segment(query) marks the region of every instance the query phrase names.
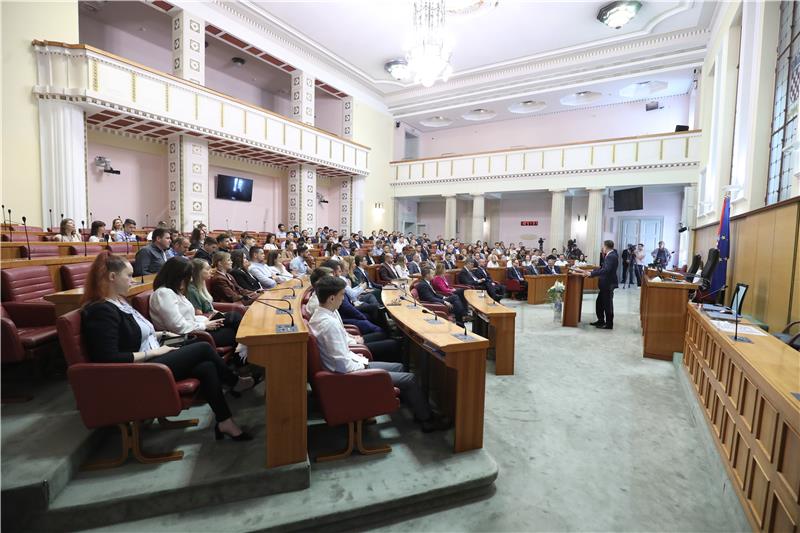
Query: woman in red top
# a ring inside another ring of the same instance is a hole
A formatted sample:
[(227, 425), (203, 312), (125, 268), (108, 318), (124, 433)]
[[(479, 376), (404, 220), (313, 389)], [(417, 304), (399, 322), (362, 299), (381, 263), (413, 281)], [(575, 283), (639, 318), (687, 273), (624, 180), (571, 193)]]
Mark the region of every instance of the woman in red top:
[(431, 283), (432, 286), (437, 293), (447, 296), (454, 294), (458, 296), (464, 306), (464, 309), (470, 309), (465, 298), (463, 289), (456, 289), (450, 286), (445, 275), (445, 266), (444, 262), (438, 262), (435, 271), (435, 275)]

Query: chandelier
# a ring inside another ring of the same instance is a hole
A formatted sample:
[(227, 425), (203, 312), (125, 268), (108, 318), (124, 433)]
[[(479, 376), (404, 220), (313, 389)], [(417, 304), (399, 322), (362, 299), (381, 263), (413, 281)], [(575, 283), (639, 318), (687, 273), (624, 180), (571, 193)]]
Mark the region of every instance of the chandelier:
[(446, 83), (453, 71), (450, 61), (452, 48), (445, 34), (445, 25), (446, 9), (445, 0), (413, 0), (413, 21), (414, 31), (412, 44), (407, 53), (406, 58), (408, 68), (413, 76), (415, 83), (420, 83), (425, 87), (431, 87), (440, 78)]

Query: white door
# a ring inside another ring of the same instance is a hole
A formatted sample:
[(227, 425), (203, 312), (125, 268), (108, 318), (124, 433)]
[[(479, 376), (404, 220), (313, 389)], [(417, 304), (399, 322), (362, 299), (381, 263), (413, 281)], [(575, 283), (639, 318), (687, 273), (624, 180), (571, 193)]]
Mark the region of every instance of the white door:
[(639, 219), (628, 218), (624, 218), (620, 226), (620, 241), (615, 245), (620, 254), (629, 244), (637, 245), (639, 243), (640, 221)]
[(662, 238), (662, 218), (641, 218), (640, 242), (645, 245), (646, 254), (648, 254), (658, 247), (658, 243)]

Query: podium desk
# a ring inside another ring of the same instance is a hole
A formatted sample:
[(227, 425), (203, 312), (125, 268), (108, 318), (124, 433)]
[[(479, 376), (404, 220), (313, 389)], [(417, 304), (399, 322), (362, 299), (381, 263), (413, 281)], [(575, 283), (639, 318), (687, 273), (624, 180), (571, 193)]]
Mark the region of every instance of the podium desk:
[(524, 278), (528, 285), (527, 304), (542, 304), (548, 302), (547, 295), (547, 291), (557, 280), (566, 285), (567, 274), (543, 274), (539, 275), (525, 275)]
[(584, 285), (584, 277), (578, 274), (571, 273), (567, 274), (566, 289), (563, 300), (562, 319), (562, 327), (577, 327), (580, 322), (582, 309), (582, 304)]
[(495, 375), (514, 375), (515, 341), (515, 311), (501, 304), (497, 303), (486, 295), (483, 290), (465, 290), (464, 294), (466, 301), (479, 317), (489, 324), (489, 341), (495, 352), (496, 366)]
[[(467, 331), (468, 342), (457, 338), (453, 334), (463, 334), (465, 330), (454, 323), (440, 318), (434, 322), (432, 315), (423, 312), (421, 307), (399, 299), (404, 291), (387, 285), (381, 292), (381, 300), (399, 328), (406, 334), (411, 341), (429, 356), (443, 363), (447, 370), (444, 376), (447, 392), (443, 399), (447, 404), (440, 406), (446, 414), (452, 415), (455, 422), (455, 434), (454, 449), (455, 453), (482, 448), (483, 442), (486, 353), (489, 344), (489, 340)], [(450, 382), (449, 374), (454, 374), (455, 386), (451, 388), (446, 385)]]
[(672, 361), (674, 352), (681, 352), (683, 348), (683, 334), (686, 328), (688, 293), (699, 288), (697, 284), (673, 281), (654, 281), (644, 276), (640, 297), (640, 315), (643, 337), (643, 357)]
[[(62, 291), (46, 295), (43, 298), (47, 301), (52, 302), (55, 306), (55, 312), (57, 317), (80, 308), (84, 290), (82, 286), (78, 288)], [(143, 277), (135, 277), (132, 284), (125, 296), (128, 298), (152, 289), (156, 274), (150, 274)]]
[[(599, 292), (599, 277), (588, 277), (584, 279), (583, 290), (593, 292)], [(590, 272), (601, 267), (592, 265), (584, 265), (576, 268)]]
[[(306, 280), (293, 279), (259, 295), (259, 300), (270, 298), (277, 299), (285, 295), (291, 304), (291, 316), (268, 306), (253, 302), (246, 311), (240, 323), (236, 340), (248, 346), (248, 362), (265, 368), (266, 467), (270, 468), (307, 461), (307, 352), (308, 330), (303, 320), (300, 308), (303, 294), (311, 284)], [(292, 318), (296, 328), (295, 332), (280, 333), (276, 331), (278, 325), (291, 325)], [(265, 301), (272, 305), (281, 306), (281, 302)], [(290, 288), (294, 289), (294, 296)]]

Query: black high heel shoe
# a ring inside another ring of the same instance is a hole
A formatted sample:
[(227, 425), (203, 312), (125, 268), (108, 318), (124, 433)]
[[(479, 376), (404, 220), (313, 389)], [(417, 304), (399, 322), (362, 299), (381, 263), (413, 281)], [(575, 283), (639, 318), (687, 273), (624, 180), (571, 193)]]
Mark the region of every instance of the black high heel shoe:
[(219, 429), (219, 424), (215, 424), (214, 431), (215, 429), (215, 436), (216, 440), (223, 440), (226, 436), (230, 438), (235, 441), (248, 441), (253, 440), (253, 435), (243, 430), (239, 435), (235, 436), (229, 434), (224, 432)]

